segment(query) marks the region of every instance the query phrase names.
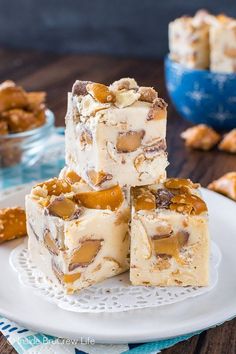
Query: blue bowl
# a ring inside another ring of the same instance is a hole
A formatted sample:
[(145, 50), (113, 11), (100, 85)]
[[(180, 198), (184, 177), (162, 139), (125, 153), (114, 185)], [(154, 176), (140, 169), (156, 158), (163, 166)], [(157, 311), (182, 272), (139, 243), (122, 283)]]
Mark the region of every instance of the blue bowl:
[(184, 119), (196, 124), (204, 123), (220, 130), (228, 130), (236, 127), (236, 74), (215, 73), (207, 70), (191, 69), (173, 61), (166, 57), (165, 62), (165, 75), (167, 90), (176, 109)]

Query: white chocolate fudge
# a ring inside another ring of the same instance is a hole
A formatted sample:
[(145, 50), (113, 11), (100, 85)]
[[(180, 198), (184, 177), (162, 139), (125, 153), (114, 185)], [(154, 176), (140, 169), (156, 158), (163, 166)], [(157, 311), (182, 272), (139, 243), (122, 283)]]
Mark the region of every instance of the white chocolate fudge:
[(198, 189), (198, 185), (194, 184), (189, 180), (181, 179), (167, 179), (163, 184), (133, 188), (132, 195), (131, 240), (131, 251), (130, 278), (133, 285), (170, 286), (207, 286), (209, 277), (209, 241), (207, 207), (205, 203), (202, 199)]
[(157, 97), (157, 92), (151, 87), (139, 87), (134, 79), (125, 78), (115, 82), (108, 87), (101, 84), (88, 82), (76, 81), (71, 92), (68, 96), (68, 109), (66, 117), (66, 165), (76, 172), (94, 189), (98, 190), (111, 187), (117, 184), (121, 186), (131, 186), (157, 183), (165, 178), (166, 174), (165, 170), (168, 164), (166, 150), (166, 127), (167, 105), (163, 99)]
[(173, 21), (169, 23), (169, 44), (170, 58), (175, 61), (186, 66), (186, 67), (191, 68), (204, 69), (209, 67), (209, 25), (207, 20), (210, 15), (204, 11), (200, 11), (193, 17), (184, 16)]
[(220, 16), (215, 17), (210, 28), (210, 45), (211, 49), (210, 58), (210, 69), (215, 72), (230, 73), (236, 72), (236, 20), (222, 15), (218, 15)]
[(102, 191), (93, 191), (72, 171), (64, 171), (66, 179), (51, 179), (34, 187), (31, 192), (26, 198), (27, 230), (29, 236), (28, 247), (31, 259), (35, 264), (53, 283), (58, 282), (66, 289), (67, 293), (73, 293), (105, 279), (121, 273), (129, 269), (129, 242), (128, 224), (130, 217), (130, 209), (126, 199), (126, 192), (118, 186)]

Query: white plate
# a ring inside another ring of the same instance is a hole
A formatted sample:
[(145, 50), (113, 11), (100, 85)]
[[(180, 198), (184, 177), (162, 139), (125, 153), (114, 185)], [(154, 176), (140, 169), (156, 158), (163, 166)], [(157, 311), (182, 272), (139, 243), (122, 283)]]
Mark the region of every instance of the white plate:
[[(88, 314), (67, 312), (43, 300), (18, 282), (17, 275), (9, 266), (9, 256), (12, 249), (22, 242), (21, 240), (10, 242), (0, 246), (0, 314), (30, 329), (61, 337), (73, 339), (92, 337), (99, 343), (119, 343), (144, 342), (177, 336), (204, 329), (222, 323), (236, 315), (236, 203), (224, 197), (207, 190), (203, 190), (204, 197), (209, 207), (211, 236), (221, 249), (222, 259), (219, 270), (219, 280), (217, 286), (210, 292), (202, 296), (186, 300), (184, 302), (157, 308), (138, 310), (122, 313)], [(4, 197), (0, 203), (0, 207), (23, 204), (25, 194), (31, 187), (26, 187)]]

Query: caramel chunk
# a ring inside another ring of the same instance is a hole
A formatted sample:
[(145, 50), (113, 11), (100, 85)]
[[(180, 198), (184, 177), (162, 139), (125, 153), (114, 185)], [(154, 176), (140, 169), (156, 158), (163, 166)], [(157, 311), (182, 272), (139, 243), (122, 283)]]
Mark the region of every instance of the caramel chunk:
[(164, 255), (171, 256), (175, 258), (177, 262), (181, 261), (179, 255), (179, 253), (182, 247), (183, 247), (187, 244), (189, 236), (189, 233), (185, 231), (180, 231), (172, 235), (166, 235), (165, 237), (161, 238), (160, 237), (156, 238), (154, 237), (152, 240), (153, 249), (155, 252), (157, 256)]
[(187, 194), (182, 193), (178, 195), (175, 195), (171, 200), (170, 209), (181, 213), (191, 214), (198, 215), (204, 212), (207, 212), (207, 208), (206, 204), (201, 198), (196, 195), (191, 194), (187, 193)]
[(56, 277), (60, 283), (72, 283), (76, 281), (81, 278), (81, 274), (80, 272), (69, 274), (64, 274), (58, 267), (55, 263), (56, 262), (52, 262), (52, 269)]
[(169, 178), (164, 182), (164, 186), (169, 189), (177, 189), (188, 188), (195, 189), (199, 187), (200, 186), (198, 183), (194, 183), (189, 179), (173, 178)]
[(80, 247), (74, 251), (71, 257), (69, 266), (69, 270), (72, 271), (78, 267), (86, 267), (93, 262), (95, 258), (100, 250), (102, 246), (102, 240), (96, 240), (90, 239), (92, 240), (86, 240), (82, 242)]
[(59, 250), (57, 245), (55, 241), (51, 236), (50, 230), (49, 229), (45, 229), (43, 237), (45, 247), (47, 248), (52, 255), (59, 255)]
[(161, 98), (158, 98), (154, 99), (153, 103), (148, 115), (147, 120), (159, 120), (166, 119), (167, 109), (167, 103)]
[(135, 211), (144, 210), (152, 210), (156, 209), (156, 199), (154, 193), (151, 192), (148, 188), (142, 187), (136, 187), (132, 189), (134, 198), (134, 205)]
[(75, 199), (76, 201), (81, 203), (84, 207), (94, 209), (108, 209), (114, 211), (120, 207), (124, 199), (123, 196), (121, 188), (118, 185), (104, 190), (99, 191), (95, 191), (83, 192), (76, 194)]
[(193, 206), (190, 202), (190, 204), (184, 203), (172, 203), (170, 206), (170, 210), (171, 210), (184, 214), (193, 214)]
[(26, 227), (26, 217), (25, 212), (22, 208), (18, 207), (11, 207), (13, 208), (8, 208), (0, 209), (0, 244), (6, 241), (21, 237), (26, 235), (27, 234)]
[(181, 133), (181, 139), (182, 137), (185, 141), (185, 145), (188, 147), (195, 149), (199, 149), (207, 151), (214, 147), (219, 141), (220, 139), (220, 135), (210, 127), (204, 124), (200, 124), (190, 128)]
[(150, 103), (154, 102), (155, 99), (157, 99), (157, 93), (154, 88), (150, 87), (140, 87), (138, 91), (138, 92), (140, 95), (140, 101), (150, 102)]
[(232, 130), (224, 136), (223, 140), (220, 142), (219, 147), (220, 150), (232, 153), (236, 153), (236, 129), (234, 129)]
[(119, 153), (127, 153), (132, 152), (136, 150), (141, 146), (142, 140), (145, 134), (145, 131), (143, 130), (139, 131), (129, 131), (125, 133), (119, 133), (117, 140), (116, 147), (116, 148)]
[(80, 280), (81, 275), (82, 274), (78, 272), (76, 273), (68, 274), (64, 274), (62, 279), (64, 283), (72, 283), (78, 280), (79, 278)]
[(53, 195), (58, 196), (62, 194), (68, 193), (72, 191), (71, 186), (67, 181), (61, 179), (55, 178), (51, 179), (48, 179), (50, 180), (41, 183), (34, 187), (32, 191), (33, 194), (40, 197), (44, 197), (48, 195), (51, 196)]
[(75, 212), (76, 204), (71, 200), (67, 198), (66, 199), (63, 195), (56, 198), (48, 205), (47, 210), (48, 210), (50, 215), (58, 216), (59, 217), (63, 219), (67, 219), (71, 217), (74, 213)]
[(21, 87), (17, 87), (12, 81), (6, 81), (0, 85), (0, 113), (12, 109), (16, 107), (18, 108), (22, 108), (26, 107), (28, 103), (27, 96), (25, 92)]
[(224, 175), (220, 178), (214, 181), (208, 185), (208, 188), (214, 191), (222, 194), (236, 201), (236, 172), (231, 172)]
[(94, 99), (101, 103), (107, 103), (114, 102), (115, 100), (115, 95), (111, 92), (107, 86), (99, 83), (90, 83), (92, 84), (87, 84), (86, 88), (87, 88), (88, 93), (91, 94)]
[(81, 177), (78, 174), (71, 170), (72, 171), (67, 171), (65, 177), (66, 181), (71, 184), (72, 184), (72, 185), (81, 181)]
[(87, 173), (88, 176), (91, 182), (94, 186), (99, 186), (105, 182), (105, 181), (110, 180), (114, 177), (110, 174), (106, 174), (105, 172), (101, 171), (97, 172), (94, 170), (89, 170)]

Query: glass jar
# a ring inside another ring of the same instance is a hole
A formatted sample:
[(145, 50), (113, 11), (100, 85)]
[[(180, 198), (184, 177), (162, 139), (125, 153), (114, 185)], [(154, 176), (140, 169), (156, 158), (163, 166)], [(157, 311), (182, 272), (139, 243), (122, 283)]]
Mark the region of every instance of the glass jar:
[(48, 140), (54, 132), (55, 128), (54, 123), (54, 115), (52, 111), (46, 109), (46, 123), (42, 126), (38, 128), (20, 133), (11, 134), (5, 135), (0, 135), (0, 170), (2, 173), (7, 171), (7, 170), (20, 164), (27, 166), (33, 165), (39, 159), (44, 148)]

